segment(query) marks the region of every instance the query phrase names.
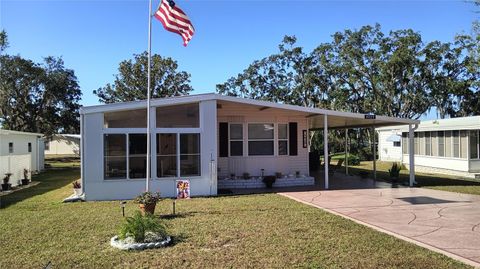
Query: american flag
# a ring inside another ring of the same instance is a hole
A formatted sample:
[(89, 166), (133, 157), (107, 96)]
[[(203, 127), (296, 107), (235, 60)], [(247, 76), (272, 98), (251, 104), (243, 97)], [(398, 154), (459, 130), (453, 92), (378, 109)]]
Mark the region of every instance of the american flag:
[(173, 0), (162, 0), (162, 1), (158, 9), (154, 15), (163, 25), (166, 30), (181, 35), (184, 42), (185, 47), (191, 39), (194, 34), (194, 28), (191, 22), (186, 14), (177, 6)]

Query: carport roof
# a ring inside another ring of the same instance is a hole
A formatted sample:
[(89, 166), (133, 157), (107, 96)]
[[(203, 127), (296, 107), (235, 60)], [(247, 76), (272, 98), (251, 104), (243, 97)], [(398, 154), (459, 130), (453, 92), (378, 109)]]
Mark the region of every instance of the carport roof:
[[(406, 119), (375, 115), (374, 119), (368, 114), (355, 113), (338, 111), (316, 108), (305, 107), (244, 98), (223, 95), (212, 93), (192, 95), (155, 99), (151, 99), (151, 107), (157, 107), (184, 104), (212, 100), (237, 103), (259, 107), (259, 113), (267, 109), (271, 109), (288, 110), (303, 114), (309, 121), (309, 129), (322, 129), (324, 124), (324, 116), (327, 115), (328, 124), (328, 128), (358, 128), (401, 125), (412, 124), (417, 124), (421, 122), (417, 120)], [(138, 101), (117, 103), (84, 107), (81, 108), (80, 113), (84, 114), (119, 111), (146, 108), (146, 100)]]

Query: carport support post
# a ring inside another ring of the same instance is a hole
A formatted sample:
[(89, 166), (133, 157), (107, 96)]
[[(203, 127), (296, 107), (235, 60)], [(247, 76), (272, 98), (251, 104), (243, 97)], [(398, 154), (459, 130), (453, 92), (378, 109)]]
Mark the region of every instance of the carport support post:
[(373, 141), (373, 147), (372, 151), (373, 155), (373, 173), (374, 181), (378, 180), (377, 179), (376, 159), (376, 137), (375, 133), (376, 131), (374, 126), (373, 128), (373, 133), (372, 131)]
[(345, 163), (346, 175), (348, 175), (348, 130), (349, 129), (345, 128)]
[(324, 167), (325, 177), (325, 189), (329, 189), (329, 173), (328, 169), (329, 164), (328, 147), (328, 121), (326, 113), (324, 116), (324, 163), (325, 169)]
[(409, 179), (409, 186), (412, 187), (415, 181), (415, 175), (414, 156), (414, 130), (411, 123), (410, 125), (409, 123), (409, 144), (408, 142), (409, 150), (409, 174), (410, 172)]

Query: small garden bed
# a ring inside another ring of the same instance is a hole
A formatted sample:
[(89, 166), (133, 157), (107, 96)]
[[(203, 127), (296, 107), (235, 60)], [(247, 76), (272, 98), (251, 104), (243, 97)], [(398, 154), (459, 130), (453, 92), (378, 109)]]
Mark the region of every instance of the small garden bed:
[[(238, 178), (233, 178), (235, 179), (227, 178), (218, 180), (218, 188), (223, 189), (227, 189), (234, 188), (232, 189), (240, 188), (238, 189), (245, 188), (265, 188), (266, 186), (261, 177), (257, 177), (248, 179)], [(273, 184), (273, 187), (280, 187), (303, 186), (310, 186), (315, 184), (314, 177), (306, 176), (301, 176), (297, 177), (293, 176), (287, 176), (285, 177), (277, 178)]]

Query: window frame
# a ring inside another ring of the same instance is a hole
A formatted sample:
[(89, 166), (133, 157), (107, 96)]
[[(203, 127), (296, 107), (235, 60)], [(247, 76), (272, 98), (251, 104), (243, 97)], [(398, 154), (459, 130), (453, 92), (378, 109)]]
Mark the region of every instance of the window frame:
[[(245, 132), (244, 123), (238, 122), (229, 122), (228, 125), (228, 156), (231, 157), (241, 157), (245, 156)], [(231, 136), (231, 125), (241, 125), (242, 129), (242, 138), (240, 139), (232, 139)], [(231, 144), (231, 142), (242, 142), (242, 154), (240, 155), (232, 155)]]
[(425, 156), (432, 156), (432, 138), (431, 133), (430, 131), (426, 131), (425, 133), (424, 131), (425, 147)]
[[(247, 142), (247, 147), (246, 145), (247, 151), (247, 157), (270, 157), (277, 156), (275, 150), (275, 144), (277, 140), (276, 137), (276, 124), (273, 122), (249, 122), (246, 124), (247, 128), (246, 132), (247, 136), (246, 138)], [(249, 134), (249, 126), (252, 125), (272, 125), (273, 127), (273, 136), (272, 138), (264, 139), (250, 139)], [(272, 141), (272, 154), (264, 155), (258, 155), (260, 154), (253, 155), (251, 154), (249, 149), (249, 145), (252, 140), (252, 142), (261, 141), (266, 141), (264, 142)]]
[[(280, 156), (289, 156), (290, 152), (289, 145), (290, 136), (289, 138), (289, 124), (287, 123), (277, 123), (276, 126), (276, 133), (277, 143), (276, 141), (277, 149), (277, 155)], [(279, 137), (280, 131), (280, 125), (285, 125), (286, 127), (286, 138), (281, 138)], [(281, 141), (286, 142), (286, 154), (280, 154), (280, 143)], [(275, 132), (274, 134), (274, 139), (275, 137)]]
[[(452, 130), (452, 158), (460, 159), (461, 157), (461, 141), (460, 130)], [(455, 143), (455, 138), (459, 139), (458, 140), (458, 156), (455, 156), (455, 147), (457, 143)], [(456, 132), (456, 136), (455, 134)]]
[[(437, 151), (438, 157), (444, 157), (445, 159), (446, 151), (446, 147), (445, 149), (446, 144), (446, 140), (445, 131), (437, 131)], [(442, 138), (442, 143), (440, 143), (440, 138)], [(440, 148), (442, 151), (442, 156), (440, 153)], [(441, 134), (443, 135), (440, 135)]]

